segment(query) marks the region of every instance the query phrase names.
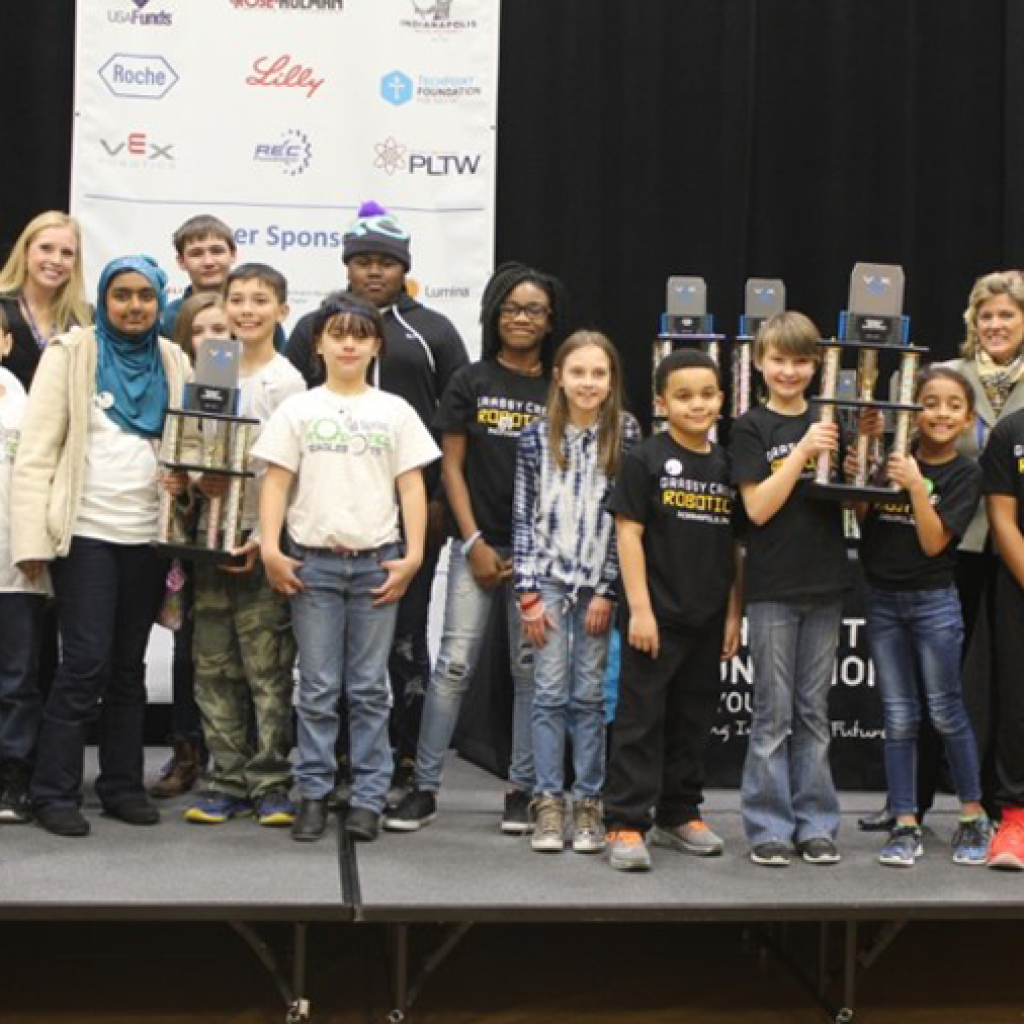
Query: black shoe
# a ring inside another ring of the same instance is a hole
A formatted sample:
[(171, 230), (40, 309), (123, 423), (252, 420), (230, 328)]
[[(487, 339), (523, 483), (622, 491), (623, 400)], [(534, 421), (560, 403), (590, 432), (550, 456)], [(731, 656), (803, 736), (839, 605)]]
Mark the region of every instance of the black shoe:
[(840, 862), (841, 856), (834, 842), (829, 837), (815, 837), (810, 839), (802, 841), (797, 844), (797, 851), (805, 862), (816, 865), (832, 865)]
[(360, 807), (352, 807), (348, 812), (345, 822), (345, 828), (354, 841), (369, 842), (374, 840), (378, 837), (380, 828), (380, 815), (372, 810)]
[(318, 841), (326, 834), (328, 808), (326, 799), (312, 799), (302, 798), (298, 813), (292, 826), (291, 835), (294, 840), (302, 842)]
[(31, 773), (29, 765), (22, 761), (11, 761), (0, 767), (0, 823), (20, 824), (30, 822), (32, 818), (31, 807), (28, 796), (28, 789)]
[(895, 825), (895, 817), (892, 813), (887, 802), (881, 810), (867, 814), (859, 818), (857, 823), (860, 830), (868, 832), (890, 832)]
[(124, 797), (103, 804), (103, 812), (106, 816), (134, 826), (149, 826), (157, 824), (160, 820), (160, 813), (147, 797), (141, 795)]
[(503, 833), (513, 835), (529, 834), (533, 832), (534, 826), (530, 813), (530, 808), (532, 801), (531, 794), (524, 790), (514, 789), (505, 793), (504, 806), (504, 811), (500, 826)]
[(409, 832), (418, 830), (433, 821), (436, 816), (436, 794), (430, 791), (414, 789), (402, 799), (397, 807), (386, 812), (384, 822), (385, 829), (389, 831)]
[(388, 809), (398, 807), (402, 801), (415, 786), (415, 759), (403, 757), (399, 761), (394, 771), (391, 785), (386, 798), (386, 805)]
[(83, 837), (88, 835), (90, 831), (90, 825), (77, 807), (62, 805), (46, 805), (35, 809), (34, 818), (38, 825), (52, 834), (64, 837)]

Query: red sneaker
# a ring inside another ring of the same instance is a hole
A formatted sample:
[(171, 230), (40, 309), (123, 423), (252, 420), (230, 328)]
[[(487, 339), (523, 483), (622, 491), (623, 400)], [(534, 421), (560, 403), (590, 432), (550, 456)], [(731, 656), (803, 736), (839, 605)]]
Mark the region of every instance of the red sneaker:
[(1024, 807), (1010, 807), (1004, 809), (1001, 823), (992, 841), (987, 861), (988, 867), (1020, 871), (1024, 870)]

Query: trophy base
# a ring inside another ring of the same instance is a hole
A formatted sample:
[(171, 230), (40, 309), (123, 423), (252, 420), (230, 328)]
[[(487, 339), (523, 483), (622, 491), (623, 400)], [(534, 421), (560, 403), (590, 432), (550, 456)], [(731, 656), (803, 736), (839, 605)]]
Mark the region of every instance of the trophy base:
[(900, 489), (866, 485), (862, 486), (836, 483), (824, 484), (814, 482), (809, 484), (807, 493), (810, 497), (822, 500), (849, 502), (865, 502), (875, 504), (892, 501), (905, 492)]
[(208, 548), (196, 545), (158, 542), (154, 542), (154, 547), (167, 557), (199, 563), (220, 565), (228, 567), (239, 568), (245, 565), (245, 557), (234, 556), (228, 551)]

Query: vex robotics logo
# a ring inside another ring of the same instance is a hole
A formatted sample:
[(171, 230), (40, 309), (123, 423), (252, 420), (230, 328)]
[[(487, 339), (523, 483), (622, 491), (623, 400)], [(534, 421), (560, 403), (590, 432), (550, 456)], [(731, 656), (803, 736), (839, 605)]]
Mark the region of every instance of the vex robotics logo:
[(432, 152), (411, 150), (392, 137), (388, 137), (384, 142), (375, 144), (374, 148), (375, 154), (374, 167), (382, 170), (389, 175), (403, 172), (413, 175), (442, 176), (454, 176), (471, 175), (477, 173), (481, 158), (481, 154), (436, 151)]
[(123, 167), (141, 167), (157, 169), (169, 169), (174, 166), (175, 159), (173, 154), (174, 144), (169, 142), (156, 142), (146, 132), (134, 131), (122, 136), (101, 137), (100, 144), (103, 153), (102, 160)]
[(876, 295), (884, 294), (892, 288), (892, 278), (888, 276), (880, 274), (864, 274), (863, 279), (864, 283), (868, 291)]
[(180, 79), (163, 55), (113, 54), (99, 70), (98, 74), (113, 95), (122, 98), (162, 99)]
[(168, 27), (172, 25), (173, 16), (168, 10), (152, 11), (143, 11), (143, 8), (147, 7), (151, 0), (129, 0), (135, 10), (125, 10), (120, 8), (112, 10), (108, 9), (108, 21), (118, 24), (123, 24), (144, 27)]
[(310, 165), (312, 158), (312, 145), (308, 136), (300, 130), (295, 128), (286, 130), (280, 142), (266, 143), (258, 143), (255, 148), (253, 158), (255, 162), (278, 164), (285, 175), (296, 176), (304, 173)]

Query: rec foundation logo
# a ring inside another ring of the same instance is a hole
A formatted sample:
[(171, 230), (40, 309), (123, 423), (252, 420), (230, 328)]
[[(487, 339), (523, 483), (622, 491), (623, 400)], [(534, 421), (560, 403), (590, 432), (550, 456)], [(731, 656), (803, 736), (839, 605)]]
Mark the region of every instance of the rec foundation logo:
[[(110, 23), (144, 27), (170, 27), (173, 23), (173, 14), (166, 10), (145, 10), (152, 0), (124, 0), (115, 8), (108, 8), (107, 16)], [(127, 5), (135, 9), (125, 9)]]
[(113, 55), (99, 68), (98, 75), (115, 97), (161, 100), (179, 81), (179, 77), (166, 59), (162, 55), (117, 53)]
[(426, 151), (412, 150), (392, 137), (388, 137), (383, 141), (374, 145), (375, 156), (373, 166), (391, 176), (400, 173), (423, 176), (439, 177), (474, 175), (478, 171), (482, 154), (451, 151)]
[(298, 129), (293, 128), (285, 131), (281, 139), (275, 142), (261, 142), (256, 144), (252, 160), (258, 163), (277, 164), (285, 175), (293, 177), (303, 174), (310, 166), (313, 154), (313, 147), (307, 134)]
[(396, 69), (383, 76), (380, 85), (380, 94), (385, 101), (395, 106), (401, 106), (412, 101), (428, 104), (453, 104), (462, 100), (479, 98), (483, 92), (474, 75), (417, 75), (415, 80), (403, 71)]
[(452, 14), (457, 0), (431, 0), (427, 3), (422, 0), (408, 0), (413, 14), (400, 19), (400, 27), (418, 32), (443, 36), (477, 28), (477, 22), (472, 19), (460, 19)]

